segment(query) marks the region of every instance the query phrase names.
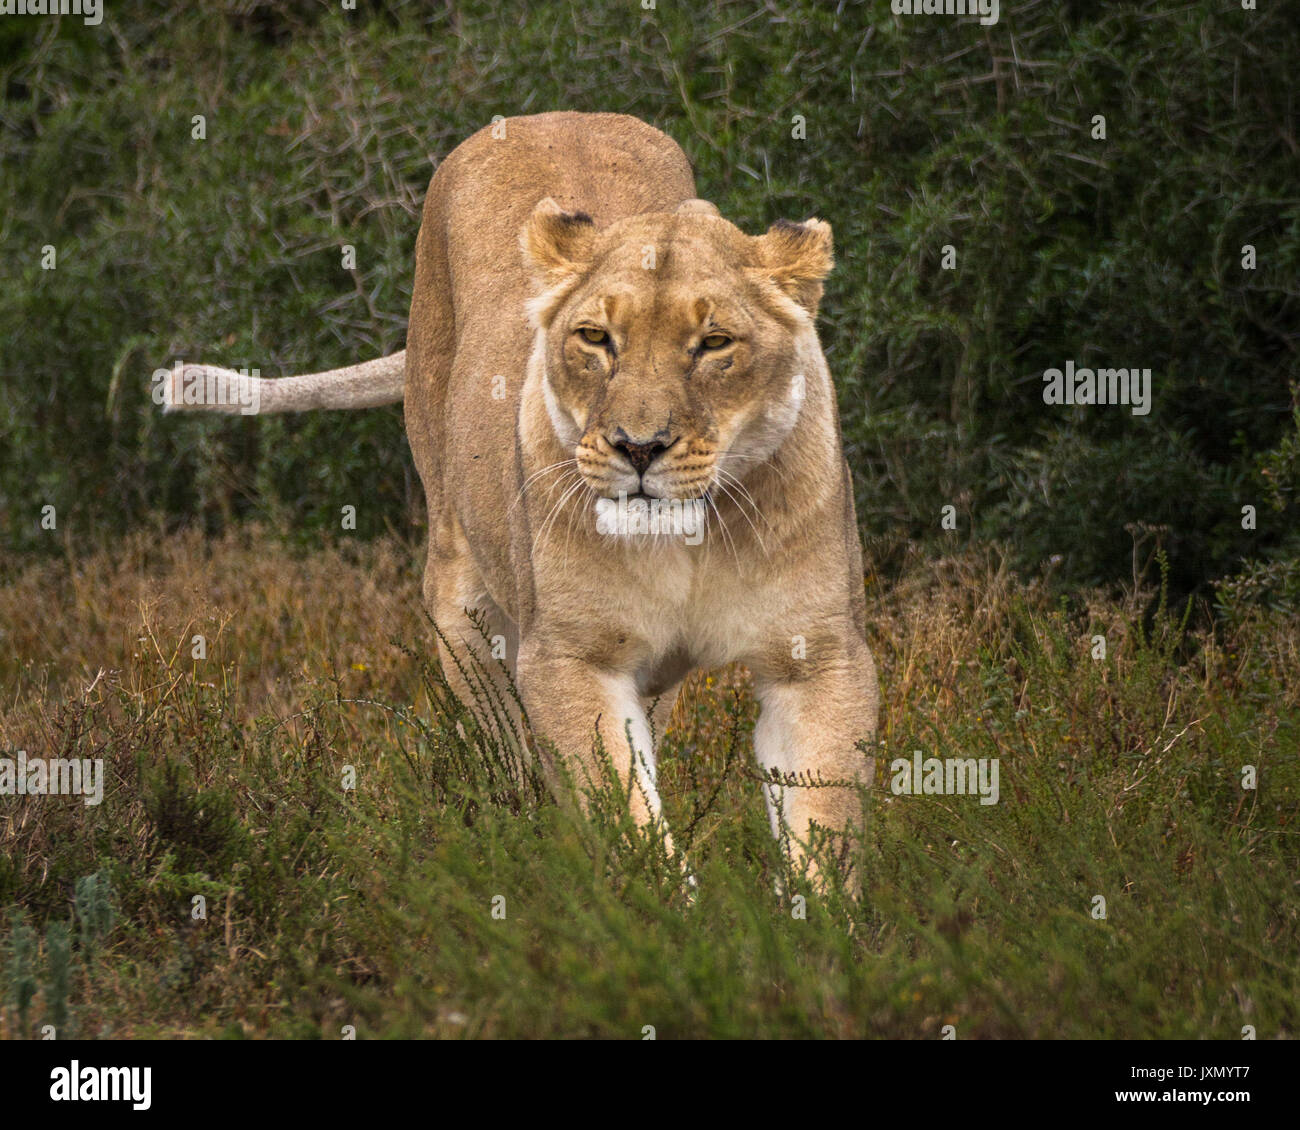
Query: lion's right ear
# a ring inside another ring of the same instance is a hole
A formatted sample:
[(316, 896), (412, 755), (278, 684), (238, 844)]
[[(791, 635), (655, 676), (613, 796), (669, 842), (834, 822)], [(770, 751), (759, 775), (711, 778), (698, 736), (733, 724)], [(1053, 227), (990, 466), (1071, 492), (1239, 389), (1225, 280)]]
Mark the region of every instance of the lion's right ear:
[(546, 197), (537, 204), (522, 231), (520, 241), (525, 261), (540, 289), (549, 290), (577, 274), (590, 262), (596, 231), (593, 220), (584, 212), (565, 212), (553, 198)]
[(822, 293), (823, 281), (833, 267), (832, 232), (829, 224), (815, 217), (801, 223), (779, 220), (763, 235), (751, 239), (758, 264), (756, 272), (759, 276), (768, 279), (815, 318)]

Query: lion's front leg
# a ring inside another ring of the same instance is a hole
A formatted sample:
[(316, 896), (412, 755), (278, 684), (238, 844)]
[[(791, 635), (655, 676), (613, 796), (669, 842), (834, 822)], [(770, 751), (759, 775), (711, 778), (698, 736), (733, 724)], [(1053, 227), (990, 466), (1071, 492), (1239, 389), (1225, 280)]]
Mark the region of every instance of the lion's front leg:
[(879, 696), (874, 665), (865, 643), (853, 632), (843, 646), (837, 645), (832, 655), (820, 657), (805, 671), (758, 675), (757, 690), (762, 710), (755, 730), (756, 757), (765, 774), (776, 771), (787, 784), (764, 785), (773, 834), (779, 838), (790, 837), (797, 862), (806, 859), (814, 824), (854, 840), (854, 830), (861, 820), (858, 785), (870, 785), (874, 775), (874, 761), (857, 748), (857, 742), (875, 737)]
[[(525, 643), (519, 656), (519, 690), (532, 727), (547, 754), (549, 749), (564, 762), (579, 790), (599, 787), (607, 782), (607, 769), (611, 764), (629, 801), (631, 814), (638, 826), (659, 822), (661, 810), (651, 729), (632, 678), (552, 650)], [(551, 768), (553, 759), (548, 755), (542, 760)]]

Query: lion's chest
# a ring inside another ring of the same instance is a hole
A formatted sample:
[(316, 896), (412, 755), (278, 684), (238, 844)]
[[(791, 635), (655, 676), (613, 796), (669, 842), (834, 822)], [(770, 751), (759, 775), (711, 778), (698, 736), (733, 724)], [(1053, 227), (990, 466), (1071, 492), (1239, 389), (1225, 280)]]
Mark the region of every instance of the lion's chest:
[(653, 554), (635, 570), (634, 596), (628, 603), (630, 632), (642, 643), (637, 680), (647, 685), (670, 685), (691, 669), (718, 667), (730, 662), (745, 660), (767, 633), (762, 587), (733, 569), (719, 567), (717, 559), (684, 547), (674, 547), (665, 552)]

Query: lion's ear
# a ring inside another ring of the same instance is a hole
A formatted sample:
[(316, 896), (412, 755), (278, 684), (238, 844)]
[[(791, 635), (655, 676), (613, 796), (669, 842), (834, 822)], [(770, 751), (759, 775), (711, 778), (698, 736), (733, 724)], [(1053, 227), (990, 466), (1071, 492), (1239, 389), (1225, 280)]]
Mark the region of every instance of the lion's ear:
[(719, 209), (709, 201), (697, 198), (684, 200), (674, 211), (678, 214), (700, 214), (714, 216), (720, 216)]
[(565, 212), (553, 198), (546, 197), (537, 204), (523, 229), (520, 240), (525, 262), (542, 288), (548, 289), (577, 273), (590, 261), (596, 230), (593, 220), (584, 212)]
[(801, 223), (779, 220), (764, 235), (753, 238), (757, 273), (769, 279), (814, 317), (822, 294), (822, 283), (833, 267), (833, 243), (831, 226), (815, 217)]

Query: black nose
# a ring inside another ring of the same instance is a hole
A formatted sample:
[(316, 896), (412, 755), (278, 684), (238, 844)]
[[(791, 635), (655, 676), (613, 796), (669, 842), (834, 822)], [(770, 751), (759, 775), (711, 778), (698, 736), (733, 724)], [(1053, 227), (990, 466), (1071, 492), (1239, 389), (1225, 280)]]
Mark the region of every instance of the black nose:
[(662, 431), (654, 436), (649, 442), (635, 442), (626, 434), (622, 428), (618, 428), (610, 438), (611, 445), (626, 457), (638, 474), (643, 474), (655, 459), (670, 446), (667, 433)]

